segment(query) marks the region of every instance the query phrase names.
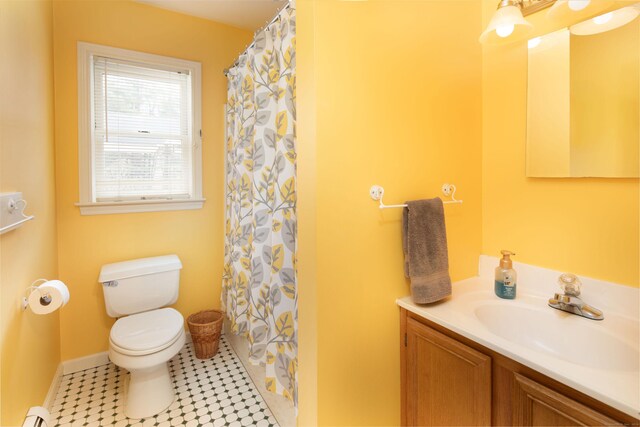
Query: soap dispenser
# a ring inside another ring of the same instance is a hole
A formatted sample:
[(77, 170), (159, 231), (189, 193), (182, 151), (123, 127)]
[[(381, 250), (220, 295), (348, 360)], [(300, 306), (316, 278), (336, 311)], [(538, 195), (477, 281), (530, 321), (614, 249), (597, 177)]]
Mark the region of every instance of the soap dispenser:
[(515, 299), (516, 295), (516, 288), (517, 274), (512, 265), (512, 261), (510, 257), (516, 254), (507, 250), (502, 250), (501, 253), (503, 257), (502, 258), (499, 265), (495, 270), (495, 292), (498, 297), (505, 299)]

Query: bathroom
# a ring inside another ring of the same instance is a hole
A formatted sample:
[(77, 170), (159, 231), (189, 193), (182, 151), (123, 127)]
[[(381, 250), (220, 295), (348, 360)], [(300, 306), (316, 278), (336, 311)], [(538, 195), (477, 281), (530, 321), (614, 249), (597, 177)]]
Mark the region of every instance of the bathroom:
[[(106, 357), (114, 319), (106, 313), (103, 289), (98, 280), (103, 266), (124, 261), (174, 254), (181, 260), (178, 301), (171, 306), (185, 318), (204, 309), (222, 309), (226, 230), (227, 137), (228, 70), (254, 38), (254, 33), (281, 10), (295, 10), (295, 97), (296, 273), (297, 402), (262, 389), (261, 369), (243, 360), (242, 347), (226, 328), (219, 354), (205, 362), (214, 365), (231, 357), (263, 401), (272, 425), (337, 426), (454, 425), (444, 417), (431, 423), (406, 420), (402, 320), (413, 315), (395, 302), (409, 296), (412, 288), (403, 271), (402, 209), (382, 209), (370, 195), (372, 185), (383, 186), (385, 205), (438, 197), (461, 202), (443, 205), (453, 297), (424, 310), (441, 310), (455, 302), (460, 283), (496, 267), (501, 250), (512, 250), (519, 279), (516, 300), (497, 302), (521, 304), (536, 285), (543, 289), (541, 316), (564, 314), (547, 306), (560, 272), (574, 273), (582, 279), (584, 300), (605, 313), (602, 322), (571, 315), (559, 317), (582, 331), (606, 326), (616, 315), (612, 296), (624, 295), (637, 332), (640, 277), (640, 191), (638, 173), (615, 177), (608, 173), (544, 176), (529, 170), (529, 50), (527, 41), (638, 2), (591, 0), (592, 6), (551, 19), (553, 3), (524, 17), (533, 27), (502, 44), (478, 41), (497, 11), (498, 0), (298, 0), (293, 4), (272, 0), (172, 2), (168, 0), (0, 0), (2, 95), (0, 193), (20, 192), (27, 203), (22, 212), (35, 218), (0, 236), (1, 369), (0, 426), (23, 425), (30, 407), (50, 405), (50, 426), (57, 423), (53, 403), (68, 366), (116, 370)], [(201, 65), (201, 206), (193, 209), (95, 214), (82, 213), (81, 127), (78, 60), (78, 42), (195, 62)], [(67, 304), (50, 314), (38, 315), (21, 304), (29, 287), (40, 278), (63, 281), (71, 294)], [(624, 424), (638, 419), (612, 400), (581, 389), (570, 397)], [(578, 386), (559, 380), (552, 384), (567, 394)], [(538, 376), (550, 377), (554, 367), (528, 377), (554, 388)], [(227, 425), (226, 419), (211, 417), (201, 425)], [(548, 269), (537, 283), (531, 266)], [(280, 411), (269, 395), (284, 399), (286, 408)], [(454, 184), (455, 194), (443, 195), (443, 184)], [(195, 9), (179, 10), (174, 3), (193, 3)], [(632, 408), (640, 409), (639, 395), (630, 395)], [(637, 369), (623, 372), (622, 377), (639, 377)], [(463, 344), (483, 354), (467, 336)], [(637, 336), (631, 343), (637, 361)], [(519, 324), (505, 314), (504, 323)], [(505, 411), (490, 411), (493, 418)], [(290, 118), (287, 133), (294, 129)]]

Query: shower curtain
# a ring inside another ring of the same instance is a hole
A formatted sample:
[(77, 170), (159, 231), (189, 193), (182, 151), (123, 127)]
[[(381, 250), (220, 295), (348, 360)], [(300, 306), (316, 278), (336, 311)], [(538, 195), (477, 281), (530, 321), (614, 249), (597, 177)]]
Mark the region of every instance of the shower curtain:
[(222, 305), (233, 333), (246, 337), (249, 347), (249, 358), (254, 363), (264, 365), (266, 370), (266, 388), (297, 402), (297, 290), (295, 265), (296, 261), (296, 133), (295, 7), (291, 4), (281, 12), (276, 20), (256, 35), (254, 42), (228, 72), (228, 95), (226, 113), (226, 153), (225, 259), (222, 287)]

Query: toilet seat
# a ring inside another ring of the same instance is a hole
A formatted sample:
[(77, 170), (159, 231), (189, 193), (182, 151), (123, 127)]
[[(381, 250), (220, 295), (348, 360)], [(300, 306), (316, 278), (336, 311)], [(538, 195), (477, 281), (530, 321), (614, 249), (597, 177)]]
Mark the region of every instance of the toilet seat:
[(124, 355), (141, 356), (159, 352), (175, 343), (184, 333), (184, 319), (179, 312), (171, 308), (164, 308), (132, 315), (118, 319), (111, 329), (110, 336), (110, 342), (112, 349)]

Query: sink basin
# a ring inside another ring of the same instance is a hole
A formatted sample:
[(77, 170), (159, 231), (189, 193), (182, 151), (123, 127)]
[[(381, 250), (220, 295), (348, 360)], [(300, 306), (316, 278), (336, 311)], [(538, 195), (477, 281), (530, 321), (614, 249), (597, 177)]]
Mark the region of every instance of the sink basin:
[[(563, 360), (590, 368), (634, 372), (640, 371), (640, 363), (637, 339), (639, 331), (638, 322), (605, 314), (605, 321), (593, 321), (552, 309), (545, 305), (533, 308), (529, 305), (519, 305), (509, 302), (496, 301), (476, 306), (474, 313), (479, 322), (492, 333), (507, 340), (521, 345), (535, 351), (546, 353)], [(605, 329), (604, 322), (608, 323), (608, 331), (614, 330), (620, 335), (613, 335)]]

